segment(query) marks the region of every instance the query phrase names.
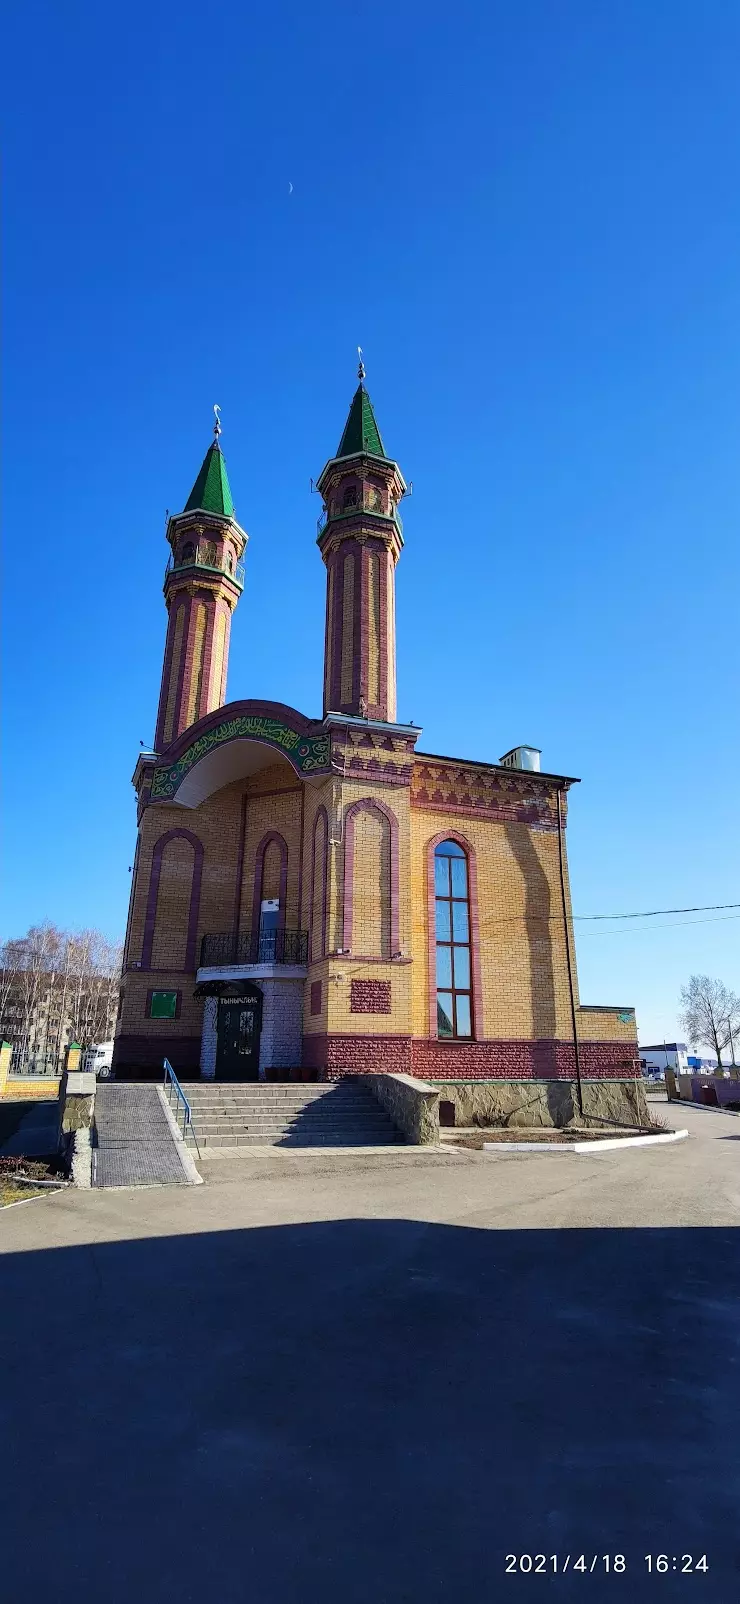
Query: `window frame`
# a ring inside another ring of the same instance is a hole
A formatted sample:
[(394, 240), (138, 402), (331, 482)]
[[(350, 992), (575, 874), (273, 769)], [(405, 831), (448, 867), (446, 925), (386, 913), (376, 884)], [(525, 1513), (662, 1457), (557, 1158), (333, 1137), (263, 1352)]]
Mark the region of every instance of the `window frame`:
[[(449, 835), (435, 842), (431, 857), (433, 912), (433, 970), (435, 1005), (434, 1016), (436, 1038), (440, 1041), (471, 1042), (475, 1039), (474, 968), (471, 890), (471, 870), (469, 854), (461, 842)], [(456, 986), (456, 954), (458, 950), (466, 955), (467, 985)], [(465, 882), (464, 895), (455, 889), (452, 862), (465, 863)], [(439, 984), (439, 952), (449, 954), (449, 984)], [(456, 922), (459, 933), (460, 923), (455, 918), (455, 910), (465, 907), (467, 936), (465, 940), (456, 939)], [(467, 1030), (458, 1030), (458, 997), (467, 1012)], [(449, 1033), (440, 1031), (440, 1009), (443, 1005), (452, 1027)], [(440, 879), (437, 870), (438, 863), (447, 865), (446, 888), (440, 895)], [(440, 921), (440, 904), (448, 916)], [(441, 997), (449, 1000), (449, 1009), (440, 1002)], [(440, 927), (450, 933), (440, 937)], [(454, 851), (443, 851), (446, 846), (453, 847)]]

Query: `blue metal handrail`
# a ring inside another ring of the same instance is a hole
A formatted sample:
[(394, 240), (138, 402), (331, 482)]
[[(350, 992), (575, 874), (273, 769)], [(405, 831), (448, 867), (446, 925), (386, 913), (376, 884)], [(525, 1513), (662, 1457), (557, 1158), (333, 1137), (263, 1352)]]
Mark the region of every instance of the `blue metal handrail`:
[(168, 1060), (164, 1058), (164, 1088), (171, 1109), (172, 1105), (172, 1090), (176, 1093), (177, 1105), (176, 1119), (179, 1115), (180, 1111), (179, 1105), (181, 1101), (183, 1106), (182, 1112), (183, 1120), (182, 1135), (185, 1140), (187, 1127), (190, 1127), (194, 1135), (190, 1105)]

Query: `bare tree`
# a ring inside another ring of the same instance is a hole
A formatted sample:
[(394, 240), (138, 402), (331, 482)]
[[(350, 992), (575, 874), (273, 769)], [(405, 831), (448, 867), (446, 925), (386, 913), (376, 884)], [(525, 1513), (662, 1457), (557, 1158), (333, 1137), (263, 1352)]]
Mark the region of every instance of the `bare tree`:
[(0, 1034), (7, 1029), (5, 1022), (7, 1018), (9, 1004), (14, 995), (18, 982), (18, 954), (17, 949), (18, 943), (11, 940), (7, 940), (0, 943)]
[(97, 930), (87, 930), (79, 933), (74, 939), (74, 959), (68, 1009), (72, 1038), (84, 1048), (106, 1037), (111, 1027), (110, 1022), (120, 987), (122, 956), (122, 943), (109, 943)]
[(73, 1039), (83, 1048), (110, 1036), (120, 986), (122, 945), (108, 942), (99, 931), (64, 932), (48, 922), (31, 928), (23, 937), (6, 941), (0, 949), (0, 1029), (12, 1040), (19, 1064), (41, 1061), (56, 1066), (63, 1061), (64, 1048)]
[(57, 927), (47, 921), (29, 929), (26, 935), (13, 944), (16, 950), (18, 974), (18, 989), (21, 1019), (18, 1045), (22, 1057), (27, 1058), (40, 1050), (39, 1021), (48, 1017), (45, 1005), (49, 990), (53, 985), (61, 947), (64, 939)]
[(740, 1022), (740, 997), (722, 982), (707, 976), (691, 975), (688, 984), (681, 988), (681, 1021), (693, 1045), (702, 1043), (711, 1047), (716, 1054), (718, 1066), (722, 1065), (722, 1053), (737, 1033)]

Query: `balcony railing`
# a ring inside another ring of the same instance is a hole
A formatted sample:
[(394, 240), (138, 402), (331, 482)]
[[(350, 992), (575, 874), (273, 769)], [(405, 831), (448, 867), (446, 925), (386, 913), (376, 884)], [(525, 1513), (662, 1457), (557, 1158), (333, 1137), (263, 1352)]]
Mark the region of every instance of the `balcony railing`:
[(403, 525), (400, 513), (397, 508), (391, 516), (379, 511), (378, 509), (360, 505), (348, 507), (331, 514), (324, 508), (317, 521), (317, 537), (321, 536), (329, 523), (362, 514), (381, 519), (386, 522), (393, 522), (396, 526), (400, 535), (403, 536)]
[(305, 965), (307, 961), (308, 947), (308, 931), (284, 930), (230, 932), (204, 935), (201, 943), (200, 966), (209, 968), (221, 966), (269, 964)]
[(165, 581), (172, 572), (180, 572), (193, 567), (209, 573), (215, 573), (227, 577), (241, 590), (244, 586), (244, 562), (237, 562), (232, 571), (225, 564), (214, 564), (205, 560), (200, 553), (197, 553), (183, 561), (174, 561), (172, 557), (168, 560), (165, 570)]

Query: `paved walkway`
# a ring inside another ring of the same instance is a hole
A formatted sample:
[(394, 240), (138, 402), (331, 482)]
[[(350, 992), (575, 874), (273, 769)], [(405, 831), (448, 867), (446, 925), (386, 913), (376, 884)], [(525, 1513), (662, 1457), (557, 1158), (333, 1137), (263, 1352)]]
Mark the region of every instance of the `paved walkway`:
[[(9, 1598), (45, 1596), (70, 1604), (86, 1594), (112, 1604), (259, 1600), (259, 1604), (477, 1604), (490, 1599), (686, 1600), (726, 1604), (737, 1595), (740, 1240), (740, 1121), (712, 1111), (664, 1108), (666, 1121), (692, 1129), (688, 1142), (597, 1157), (390, 1152), (331, 1158), (298, 1152), (221, 1156), (200, 1166), (209, 1184), (197, 1187), (59, 1194), (0, 1215), (0, 1274), (4, 1340), (0, 1421), (13, 1474), (4, 1480), (3, 1582)], [(505, 1575), (507, 1554), (598, 1557), (593, 1574)], [(643, 1555), (707, 1553), (709, 1573), (648, 1575)], [(44, 1500), (40, 1542), (38, 1455), (54, 1469), (54, 1498)], [(627, 1574), (604, 1576), (601, 1555), (625, 1554)]]
[(97, 1088), (95, 1104), (95, 1121), (97, 1142), (93, 1149), (93, 1187), (125, 1187), (167, 1184), (186, 1185), (187, 1177), (157, 1087), (150, 1085), (121, 1085), (102, 1083)]

